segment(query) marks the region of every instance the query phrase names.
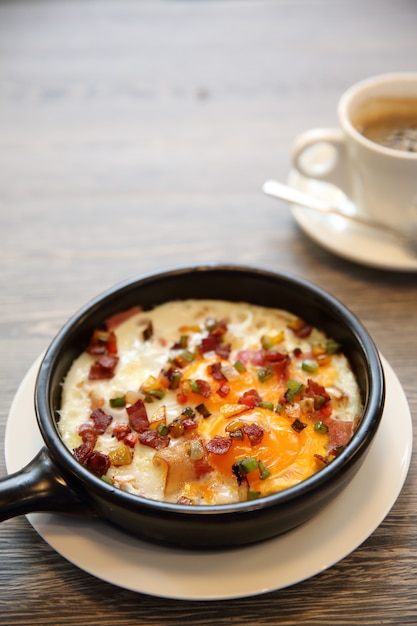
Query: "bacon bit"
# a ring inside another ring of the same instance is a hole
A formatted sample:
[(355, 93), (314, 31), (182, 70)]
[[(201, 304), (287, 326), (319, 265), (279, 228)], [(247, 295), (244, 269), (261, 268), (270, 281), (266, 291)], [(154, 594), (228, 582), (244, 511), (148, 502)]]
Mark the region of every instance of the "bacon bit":
[(344, 445), (340, 445), (331, 449), (329, 453), (325, 456), (320, 455), (315, 453), (314, 457), (319, 461), (325, 465), (327, 465), (332, 461), (338, 456), (339, 456), (344, 449), (345, 447)]
[(288, 359), (288, 355), (279, 352), (275, 350), (267, 350), (269, 351), (264, 351), (263, 356), (263, 358), (264, 362), (276, 364), (277, 363), (282, 363), (280, 362), (285, 361)]
[(185, 496), (178, 497), (177, 504), (188, 505), (192, 505), (193, 503), (193, 501), (189, 498)]
[(135, 434), (130, 432), (131, 433), (128, 433), (124, 436), (123, 441), (126, 445), (132, 448), (135, 446), (138, 440), (138, 438)]
[(220, 358), (227, 359), (228, 359), (229, 356), (231, 351), (231, 344), (220, 344), (215, 348), (215, 352)]
[(230, 450), (232, 443), (231, 439), (228, 437), (224, 437), (216, 435), (212, 440), (208, 441), (205, 447), (207, 451), (214, 454), (221, 455), (226, 454)]
[(86, 464), (87, 468), (94, 474), (99, 477), (102, 477), (107, 472), (110, 467), (110, 461), (108, 455), (95, 451), (87, 458)]
[(114, 417), (106, 414), (102, 409), (98, 408), (91, 413), (90, 418), (93, 420), (95, 428), (98, 434), (103, 434), (106, 430), (110, 424)]
[(241, 404), (243, 404), (250, 408), (254, 408), (254, 407), (259, 405), (262, 401), (262, 399), (256, 389), (251, 389), (244, 392), (238, 401)]
[(136, 432), (141, 433), (149, 428), (149, 422), (145, 405), (142, 399), (138, 399), (136, 403), (131, 406), (126, 408), (129, 417), (129, 421), (130, 425)]
[(227, 379), (225, 375), (222, 370), (222, 365), (220, 362), (216, 362), (209, 365), (208, 364), (207, 370), (210, 376), (211, 375), (215, 380), (220, 381), (226, 381)]
[(170, 440), (169, 436), (164, 435), (160, 435), (157, 430), (152, 430), (148, 429), (143, 431), (139, 433), (139, 439), (140, 443), (156, 450), (160, 450), (161, 449), (169, 446)]
[(98, 436), (97, 430), (92, 422), (82, 423), (78, 429), (78, 433), (84, 443), (92, 444), (92, 449), (95, 446)]
[(133, 306), (133, 307), (122, 312), (116, 314), (112, 316), (105, 321), (105, 325), (108, 331), (113, 330), (119, 326), (122, 323), (131, 317), (141, 312), (142, 312), (142, 308), (138, 306)]
[(273, 365), (276, 372), (282, 375), (285, 371), (290, 362), (290, 356), (273, 349), (267, 350), (262, 348), (257, 350), (249, 349), (239, 351), (237, 356), (238, 360), (242, 361), (245, 365), (250, 364), (260, 367), (264, 366)]
[(182, 375), (179, 369), (173, 368), (175, 367), (171, 367), (167, 370), (161, 370), (158, 378), (162, 386), (168, 389), (174, 389), (178, 388)]
[(302, 397), (308, 397), (313, 398), (314, 402), (314, 406), (315, 410), (322, 410), (330, 402), (331, 398), (329, 394), (326, 391), (324, 387), (312, 379), (308, 379), (307, 384), (305, 388), (302, 392)]
[(344, 421), (331, 418), (331, 419), (325, 421), (325, 423), (328, 427), (329, 441), (329, 446), (332, 448), (336, 448), (340, 446), (346, 446), (350, 439), (352, 435), (353, 430), (353, 426), (352, 422)]
[(223, 398), (227, 397), (231, 390), (230, 386), (228, 383), (224, 382), (217, 390), (217, 394), (221, 397)]
[(117, 438), (115, 439), (122, 440), (132, 431), (129, 425), (130, 424), (120, 423), (116, 423), (113, 428), (113, 436)]
[(145, 329), (144, 329), (142, 334), (144, 341), (148, 341), (153, 335), (154, 331), (153, 330), (153, 324), (151, 320), (149, 320)]
[(209, 464), (208, 460), (205, 455), (202, 459), (200, 459), (193, 461), (195, 476), (197, 478), (199, 478), (213, 471), (213, 467)]
[(238, 352), (237, 357), (238, 360), (242, 361), (245, 365), (250, 364), (257, 366), (262, 366), (264, 363), (264, 350), (262, 349), (255, 350), (251, 349), (246, 349)]
[(83, 465), (91, 455), (93, 453), (94, 445), (90, 442), (86, 442), (77, 447), (73, 450), (73, 454), (75, 458), (79, 463)]
[(182, 421), (185, 430), (193, 430), (197, 428), (198, 426), (197, 422), (194, 419), (190, 418), (186, 418), (182, 420)]
[(325, 406), (319, 410), (319, 412), (322, 418), (325, 419), (330, 417), (333, 411), (333, 409), (331, 404), (330, 402), (326, 404), (325, 405)]
[(307, 427), (307, 424), (304, 423), (299, 420), (299, 418), (297, 418), (292, 422), (291, 426), (293, 429), (294, 430), (299, 433)]
[(291, 361), (290, 355), (283, 354), (272, 350), (264, 353), (264, 362), (272, 365), (274, 370), (275, 374), (281, 377), (286, 376), (287, 371)]
[(251, 424), (245, 424), (242, 429), (245, 435), (249, 438), (251, 446), (257, 445), (262, 441), (264, 434), (264, 430), (255, 423)]
[(210, 397), (211, 393), (211, 388), (210, 384), (206, 381), (202, 379), (198, 379), (192, 382), (196, 384), (195, 385), (196, 389), (192, 388), (193, 392), (206, 398)]
[(115, 373), (114, 371), (119, 359), (117, 356), (105, 354), (99, 359), (91, 366), (88, 378), (91, 380), (98, 380), (109, 379), (113, 378)]
[(225, 319), (218, 320), (211, 318), (206, 320), (206, 328), (209, 329), (211, 335), (218, 336), (222, 336), (226, 333), (227, 329), (227, 323)]
[(117, 354), (117, 341), (115, 333), (112, 331), (107, 331), (99, 329), (96, 329), (93, 333), (89, 344), (86, 350), (86, 352), (92, 355)]
[(199, 351), (203, 356), (207, 352), (215, 351), (218, 346), (219, 346), (221, 339), (220, 337), (212, 334), (209, 334), (207, 337), (203, 338), (201, 342), (198, 346)]

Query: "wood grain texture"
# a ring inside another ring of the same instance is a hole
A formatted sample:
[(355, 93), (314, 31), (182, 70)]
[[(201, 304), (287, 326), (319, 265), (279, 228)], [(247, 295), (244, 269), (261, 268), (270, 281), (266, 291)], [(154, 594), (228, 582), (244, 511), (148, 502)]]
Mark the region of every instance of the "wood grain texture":
[[(417, 3), (412, 0), (337, 0), (124, 1), (34, 1), (0, 2), (0, 346), (0, 437), (3, 441), (9, 408), (24, 373), (73, 311), (101, 291), (133, 275), (172, 265), (218, 261), (245, 263), (292, 272), (321, 285), (345, 302), (361, 319), (402, 382), (414, 419), (417, 413), (416, 362), (417, 275), (389, 272), (359, 266), (327, 253), (300, 233), (285, 205), (265, 197), (259, 189), (266, 178), (287, 179), (291, 146), (297, 134), (311, 127), (336, 125), (336, 101), (349, 85), (366, 76), (389, 71), (417, 70)], [(254, 598), (216, 602), (188, 602), (163, 600), (120, 589), (82, 572), (55, 553), (22, 517), (7, 521), (0, 526), (0, 622), (9, 625), (143, 625), (190, 624), (347, 626), (353, 624), (417, 624), (417, 574), (416, 463), (414, 459), (402, 493), (384, 522), (361, 547), (325, 572), (290, 588)], [(3, 451), (0, 456), (0, 476), (6, 473)]]

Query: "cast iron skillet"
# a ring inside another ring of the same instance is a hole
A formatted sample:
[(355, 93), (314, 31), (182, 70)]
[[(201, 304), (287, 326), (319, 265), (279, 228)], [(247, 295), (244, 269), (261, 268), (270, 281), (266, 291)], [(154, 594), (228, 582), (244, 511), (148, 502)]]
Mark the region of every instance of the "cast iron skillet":
[[(45, 445), (33, 461), (22, 470), (0, 481), (0, 520), (37, 511), (52, 511), (100, 518), (142, 538), (161, 543), (192, 548), (221, 548), (247, 544), (275, 536), (299, 525), (311, 518), (342, 490), (357, 472), (376, 433), (383, 412), (385, 387), (382, 366), (374, 343), (358, 319), (336, 299), (318, 287), (296, 277), (252, 267), (213, 264), (193, 267), (179, 267), (135, 278), (113, 288), (93, 300), (71, 318), (53, 340), (42, 361), (37, 378), (35, 392), (35, 405), (37, 420)], [(129, 494), (113, 487), (93, 475), (76, 461), (59, 436), (56, 423), (60, 402), (61, 383), (72, 362), (87, 345), (94, 329), (102, 325), (105, 319), (138, 303), (145, 310), (166, 301), (186, 298), (209, 298), (242, 301), (289, 310), (325, 332), (341, 343), (358, 379), (365, 408), (361, 424), (342, 454), (330, 464), (310, 478), (279, 493), (253, 501), (226, 505), (195, 506), (164, 503)]]

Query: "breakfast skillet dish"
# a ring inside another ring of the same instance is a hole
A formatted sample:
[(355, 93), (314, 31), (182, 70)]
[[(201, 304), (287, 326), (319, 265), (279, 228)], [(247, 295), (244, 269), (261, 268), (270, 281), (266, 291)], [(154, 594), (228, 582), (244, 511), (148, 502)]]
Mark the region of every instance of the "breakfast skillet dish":
[(78, 461), (104, 480), (125, 491), (155, 500), (193, 505), (225, 504), (259, 498), (282, 490), (307, 478), (332, 461), (347, 444), (360, 421), (363, 409), (359, 389), (342, 346), (289, 312), (250, 304), (211, 300), (185, 300), (165, 303), (148, 312), (136, 307), (108, 319), (103, 328), (95, 329), (88, 347), (73, 363), (64, 381), (58, 426), (62, 439)]

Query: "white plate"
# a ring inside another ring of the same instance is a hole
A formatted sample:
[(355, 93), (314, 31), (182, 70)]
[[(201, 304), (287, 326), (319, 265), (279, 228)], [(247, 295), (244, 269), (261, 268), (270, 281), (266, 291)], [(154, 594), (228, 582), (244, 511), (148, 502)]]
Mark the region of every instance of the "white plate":
[[(327, 250), (339, 256), (358, 263), (376, 268), (408, 272), (417, 271), (417, 258), (410, 253), (393, 239), (383, 233), (376, 233), (364, 225), (354, 223), (335, 215), (325, 215), (297, 205), (292, 205), (292, 211), (293, 217), (307, 236)], [(343, 204), (352, 208), (345, 195), (337, 188), (329, 184), (301, 176), (297, 171), (291, 171), (287, 182), (293, 187), (303, 192), (326, 201), (337, 207)]]
[[(255, 545), (228, 551), (196, 552), (157, 546), (131, 537), (105, 523), (97, 521), (77, 521), (58, 514), (32, 514), (27, 517), (42, 538), (61, 555), (83, 570), (101, 579), (127, 589), (156, 596), (188, 600), (214, 600), (235, 598), (264, 593), (283, 588), (309, 578), (338, 562), (365, 541), (383, 520), (397, 499), (407, 475), (412, 450), (412, 423), (407, 401), (401, 385), (389, 364), (383, 360), (387, 383), (387, 399), (381, 424), (373, 445), (358, 474), (339, 496), (310, 522), (280, 537)], [(8, 473), (18, 471), (35, 456), (42, 444), (33, 409), (33, 396), (36, 374), (39, 364), (38, 360), (31, 368), (19, 387), (11, 408), (7, 424), (5, 446)]]

